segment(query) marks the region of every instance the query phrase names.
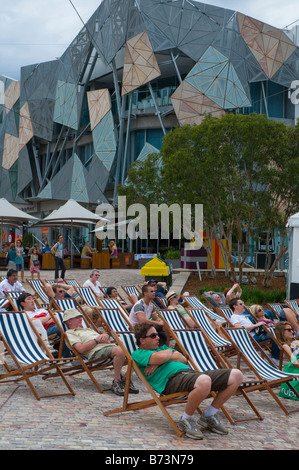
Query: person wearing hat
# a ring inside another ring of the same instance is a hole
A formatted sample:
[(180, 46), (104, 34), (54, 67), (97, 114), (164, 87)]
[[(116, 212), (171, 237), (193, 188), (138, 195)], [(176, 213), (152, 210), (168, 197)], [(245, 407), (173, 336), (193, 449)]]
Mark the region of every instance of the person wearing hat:
[[(113, 359), (114, 371), (114, 379), (112, 385), (112, 391), (119, 396), (124, 396), (125, 384), (125, 378), (121, 374), (122, 367), (124, 366), (125, 360), (125, 356), (121, 348), (113, 343), (111, 343), (109, 335), (106, 333), (99, 334), (99, 332), (89, 328), (83, 328), (82, 322), (83, 318), (82, 314), (75, 308), (72, 308), (65, 311), (63, 317), (63, 321), (66, 325), (68, 329), (66, 333), (67, 338), (71, 346), (82, 356), (88, 360), (92, 360), (109, 357)], [(140, 392), (138, 391), (131, 382), (129, 391), (136, 394)]]
[(181, 314), (189, 328), (194, 328), (195, 324), (186, 311), (184, 307), (180, 304), (179, 303), (177, 294), (173, 291), (171, 291), (166, 294), (166, 298), (168, 305), (167, 310), (176, 310)]

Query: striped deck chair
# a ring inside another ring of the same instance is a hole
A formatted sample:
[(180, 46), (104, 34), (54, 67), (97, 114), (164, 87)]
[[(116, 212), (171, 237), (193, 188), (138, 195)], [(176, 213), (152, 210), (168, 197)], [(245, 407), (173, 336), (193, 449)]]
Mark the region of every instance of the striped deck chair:
[(120, 310), (116, 309), (96, 309), (96, 313), (98, 314), (100, 319), (102, 322), (103, 326), (106, 330), (110, 332), (112, 330), (118, 333), (125, 332), (134, 331), (132, 326), (121, 312)]
[(298, 301), (296, 300), (285, 300), (285, 302), (288, 306), (295, 314), (298, 319), (299, 316), (299, 310)]
[(84, 302), (85, 303), (90, 306), (95, 307), (99, 307), (100, 305), (99, 300), (91, 288), (87, 287), (78, 287), (80, 288), (75, 288), (76, 291)]
[[(5, 364), (7, 372), (0, 375), (0, 383), (17, 382), (20, 380), (25, 380), (31, 391), (36, 399), (52, 397), (56, 396), (75, 395), (73, 391), (61, 369), (61, 365), (70, 362), (67, 358), (62, 361), (59, 359), (54, 359), (47, 347), (42, 341), (34, 326), (34, 322), (31, 322), (25, 313), (4, 313), (0, 315), (0, 341), (2, 341), (7, 352), (10, 356), (16, 367), (12, 370), (9, 365)], [(39, 394), (31, 379), (36, 376), (50, 371), (56, 369), (56, 376), (61, 378), (69, 391), (68, 393), (59, 393), (43, 395)]]
[(163, 319), (167, 326), (176, 331), (179, 330), (185, 330), (189, 327), (184, 322), (183, 318), (179, 313), (177, 310), (163, 310), (159, 309), (158, 312), (159, 316)]
[(27, 279), (27, 281), (30, 286), (38, 297), (42, 300), (43, 304), (49, 306), (50, 302), (50, 300), (44, 289), (44, 285), (42, 281), (38, 280), (31, 280)]
[[(200, 372), (204, 372), (208, 370), (215, 370), (224, 368), (228, 368), (225, 362), (222, 358), (204, 333), (198, 330), (191, 331), (176, 331), (174, 335), (179, 347), (184, 355), (188, 358), (190, 368), (197, 370)], [(239, 388), (235, 395), (241, 394), (245, 399), (254, 413), (254, 417), (233, 418), (226, 408), (222, 406), (222, 410), (228, 420), (232, 424), (243, 421), (256, 420), (262, 420), (263, 418), (253, 403), (249, 398), (246, 390), (248, 385), (245, 381)], [(213, 358), (210, 351), (210, 350), (212, 348)], [(217, 360), (215, 361), (213, 357)]]
[(117, 309), (121, 311), (122, 313), (128, 317), (128, 313), (126, 309), (122, 306), (120, 302), (116, 299), (104, 298), (106, 299), (99, 299), (99, 302), (101, 306), (101, 308), (108, 309)]
[(280, 313), (283, 308), (281, 304), (279, 304), (273, 303), (275, 304), (269, 303), (268, 305), (269, 309), (273, 312), (277, 319), (278, 318), (279, 320)]
[[(103, 393), (103, 392), (111, 389), (111, 387), (103, 388), (98, 382), (95, 376), (94, 377), (94, 372), (113, 368), (113, 359), (111, 358), (93, 359), (89, 360), (79, 355), (75, 348), (71, 346), (69, 342), (66, 334), (67, 328), (63, 320), (63, 312), (59, 311), (50, 312), (52, 317), (60, 329), (61, 333), (61, 337), (66, 343), (69, 349), (75, 355), (74, 359), (76, 359), (76, 363), (61, 368), (65, 376), (74, 376), (79, 374), (86, 373), (91, 381), (95, 386), (99, 393)], [(87, 317), (82, 312), (83, 320), (83, 328), (91, 328), (92, 326), (88, 321)], [(49, 378), (56, 376), (56, 374), (50, 374), (43, 377), (45, 381)]]
[[(115, 414), (132, 411), (142, 410), (146, 408), (150, 408), (157, 405), (166, 418), (179, 438), (184, 434), (179, 428), (168, 412), (166, 408), (171, 405), (185, 403), (188, 392), (177, 393), (170, 395), (158, 395), (150, 385), (133, 359), (131, 355), (136, 348), (135, 337), (133, 333), (128, 333), (118, 334), (112, 331), (112, 335), (117, 343), (122, 349), (128, 361), (128, 366), (126, 376), (125, 394), (123, 398), (123, 403), (122, 407), (103, 412), (103, 416), (109, 416)], [(132, 372), (133, 369), (144, 385), (147, 391), (150, 395), (151, 399), (146, 398), (137, 402), (129, 403), (129, 384)]]
[[(290, 388), (294, 393), (297, 398), (299, 398), (299, 394), (291, 384), (291, 380), (299, 380), (299, 374), (294, 376), (294, 375), (281, 371), (277, 368), (271, 366), (268, 362), (263, 359), (264, 354), (262, 349), (260, 349), (260, 354), (253, 345), (249, 334), (245, 329), (231, 328), (223, 329), (224, 333), (229, 337), (239, 353), (241, 357), (256, 377), (261, 381), (261, 385), (252, 388), (252, 390), (267, 390), (268, 392), (287, 416), (290, 413), (277, 395), (273, 392), (272, 388), (279, 387), (283, 383), (287, 383)], [(294, 411), (299, 411), (299, 407), (297, 410), (291, 410)]]
[(228, 323), (228, 319), (223, 316), (219, 315), (219, 314), (214, 312), (204, 305), (197, 297), (193, 296), (186, 296), (184, 298), (189, 306), (190, 308), (197, 309), (203, 309), (213, 321), (217, 321), (217, 320), (223, 323)]
[(233, 315), (233, 311), (229, 308), (231, 307), (219, 307), (215, 309), (217, 313), (218, 313), (225, 318), (230, 322), (231, 316)]
[(64, 299), (54, 299), (53, 302), (54, 309), (57, 310), (64, 311), (68, 309), (74, 308), (78, 308), (78, 305), (74, 298), (66, 298)]
[(9, 300), (7, 299), (0, 299), (0, 309), (5, 309), (9, 304)]
[(136, 287), (138, 286), (121, 286), (124, 291), (129, 298), (133, 303), (133, 299), (132, 301), (131, 296), (133, 294), (137, 296), (138, 299), (141, 293), (141, 290), (138, 290), (140, 289)]
[(215, 347), (219, 350), (224, 353), (232, 351), (231, 345), (232, 346), (231, 342), (230, 342), (218, 334), (218, 333), (213, 327), (207, 316), (206, 312), (202, 309), (188, 309), (189, 314), (197, 326), (205, 332), (213, 343)]
[[(19, 307), (18, 300), (18, 299), (22, 293), (23, 292), (6, 292), (6, 295), (8, 300), (14, 311), (18, 312), (21, 311)], [(35, 299), (35, 308), (39, 309), (43, 307), (41, 305), (36, 298)]]

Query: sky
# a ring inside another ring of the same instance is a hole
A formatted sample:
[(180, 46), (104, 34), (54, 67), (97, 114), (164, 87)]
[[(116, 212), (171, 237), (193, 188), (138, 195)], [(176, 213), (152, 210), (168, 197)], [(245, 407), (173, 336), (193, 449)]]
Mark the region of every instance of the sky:
[[(99, 5), (102, 0), (9, 0), (0, 0), (0, 74), (18, 80), (20, 79), (20, 69), (24, 66), (54, 60), (62, 55), (72, 41), (83, 27), (83, 22), (87, 22)], [(210, 0), (206, 3), (241, 12), (278, 28), (284, 28), (299, 19), (298, 0), (290, 0), (285, 4), (280, 0), (219, 0)]]

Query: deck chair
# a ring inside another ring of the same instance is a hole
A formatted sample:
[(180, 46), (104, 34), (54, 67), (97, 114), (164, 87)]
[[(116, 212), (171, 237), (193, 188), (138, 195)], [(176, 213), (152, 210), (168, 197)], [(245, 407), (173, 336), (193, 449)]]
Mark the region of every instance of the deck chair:
[[(51, 312), (54, 321), (55, 321), (61, 332), (61, 337), (63, 341), (65, 341), (69, 349), (73, 353), (75, 362), (72, 364), (66, 366), (62, 366), (62, 371), (66, 377), (78, 375), (84, 373), (86, 373), (89, 378), (97, 389), (100, 394), (107, 390), (111, 390), (111, 387), (105, 388), (100, 385), (94, 375), (95, 372), (107, 369), (113, 369), (113, 359), (111, 358), (100, 359), (90, 360), (84, 358), (80, 356), (77, 352), (70, 344), (67, 337), (66, 332), (67, 328), (63, 320), (63, 312), (59, 311)], [(83, 327), (92, 327), (92, 325), (82, 311), (83, 321)], [(43, 377), (45, 381), (49, 378), (56, 376), (56, 372), (55, 374), (49, 374)]]
[[(152, 407), (158, 406), (161, 411), (168, 421), (179, 438), (184, 434), (178, 427), (166, 409), (166, 407), (171, 405), (185, 403), (189, 392), (183, 392), (170, 395), (158, 395), (150, 385), (133, 359), (131, 355), (136, 348), (135, 337), (133, 333), (126, 333), (118, 334), (112, 331), (111, 333), (117, 343), (122, 349), (127, 358), (128, 364), (127, 372), (126, 376), (125, 393), (122, 407), (103, 412), (103, 416), (109, 416), (115, 414), (132, 411), (141, 410)], [(147, 399), (137, 402), (129, 403), (129, 385), (132, 372), (133, 369), (144, 385), (151, 397), (151, 399)]]
[[(75, 394), (62, 371), (60, 366), (67, 364), (70, 359), (66, 358), (62, 361), (59, 359), (54, 359), (47, 347), (43, 342), (34, 326), (34, 322), (31, 322), (25, 313), (4, 313), (0, 315), (0, 338), (8, 354), (15, 365), (15, 369), (11, 369), (10, 365), (5, 362), (6, 373), (0, 375), (0, 383), (17, 382), (24, 379), (34, 396), (37, 400), (50, 397), (70, 395), (74, 396)], [(68, 393), (61, 393), (42, 395), (39, 394), (31, 379), (41, 374), (47, 373), (55, 368), (56, 373), (56, 377), (60, 377), (63, 381), (68, 390)]]
[(285, 300), (286, 305), (294, 312), (297, 318), (299, 317), (299, 310), (298, 301), (296, 300)]
[(219, 321), (222, 323), (228, 323), (228, 319), (223, 316), (211, 310), (204, 305), (197, 297), (193, 296), (187, 296), (183, 298), (186, 300), (186, 301), (189, 307), (195, 309), (203, 309), (213, 321)]
[(4, 309), (8, 306), (10, 302), (9, 303), (9, 299), (0, 299), (0, 309)]
[(283, 308), (281, 304), (271, 303), (268, 304), (269, 309), (273, 312), (277, 319), (279, 319), (280, 313)]
[(75, 299), (71, 298), (67, 298), (63, 299), (53, 299), (52, 303), (52, 307), (56, 310), (64, 311), (68, 309), (74, 308), (78, 308), (78, 305)]
[[(210, 341), (205, 332), (197, 330), (184, 331), (180, 330), (172, 333), (181, 351), (188, 359), (190, 367), (200, 372), (204, 372), (208, 370), (216, 370), (220, 368), (227, 368), (227, 364), (219, 354)], [(243, 421), (259, 420), (263, 419), (261, 415), (253, 403), (248, 396), (246, 390), (251, 383), (244, 382), (239, 388), (235, 395), (242, 395), (245, 399), (254, 413), (255, 416), (251, 417), (233, 418), (226, 408), (227, 407), (222, 407), (222, 411), (231, 424)], [(213, 354), (212, 358), (211, 350)]]
[(199, 329), (204, 331), (212, 342), (218, 351), (220, 351), (224, 354), (233, 354), (234, 350), (230, 341), (219, 335), (217, 331), (213, 327), (209, 318), (204, 310), (200, 309), (187, 309), (187, 311)]
[(233, 314), (233, 311), (229, 308), (231, 307), (218, 307), (215, 309), (217, 314), (218, 312), (220, 316), (222, 316), (227, 319), (228, 322), (230, 322), (230, 319)]
[(44, 289), (44, 285), (42, 281), (38, 280), (31, 280), (27, 279), (27, 281), (28, 283), (35, 293), (41, 300), (45, 306), (49, 306), (50, 302), (50, 300), (47, 294)]
[[(273, 391), (272, 388), (279, 387), (283, 383), (287, 383), (290, 388), (294, 393), (297, 398), (299, 398), (299, 394), (291, 384), (291, 380), (299, 380), (299, 375), (293, 375), (279, 370), (271, 365), (262, 358), (266, 356), (262, 348), (258, 352), (252, 341), (248, 332), (244, 329), (233, 328), (223, 329), (224, 335), (231, 339), (232, 343), (246, 364), (261, 383), (260, 385), (250, 387), (253, 391), (258, 389), (259, 391), (266, 390), (281, 408), (287, 416), (290, 412), (285, 406), (279, 398)], [(294, 411), (299, 411), (299, 407), (298, 410), (291, 410)]]
[[(96, 295), (92, 290), (91, 288), (87, 287), (78, 287), (80, 288), (75, 288), (76, 291), (82, 300), (83, 302), (92, 307), (99, 307), (100, 305), (99, 300)], [(104, 292), (103, 295), (105, 295)]]
[(114, 299), (107, 298), (103, 299), (99, 299), (99, 302), (101, 306), (100, 308), (109, 309), (117, 309), (121, 311), (122, 313), (128, 317), (128, 313), (126, 310), (117, 299)]
[(118, 333), (125, 332), (133, 331), (133, 328), (126, 317), (122, 314), (120, 310), (116, 309), (96, 309), (95, 311), (98, 316), (105, 330), (110, 333), (112, 330)]
[(133, 294), (137, 296), (138, 299), (141, 293), (141, 290), (135, 286), (121, 286), (124, 291), (130, 300), (131, 301), (133, 302), (131, 295)]
[[(22, 293), (23, 292), (6, 292), (7, 299), (9, 302), (14, 311), (19, 312), (20, 310), (18, 303), (18, 299)], [(35, 302), (35, 308), (39, 309), (43, 307), (42, 306), (39, 302), (38, 299), (34, 298)]]

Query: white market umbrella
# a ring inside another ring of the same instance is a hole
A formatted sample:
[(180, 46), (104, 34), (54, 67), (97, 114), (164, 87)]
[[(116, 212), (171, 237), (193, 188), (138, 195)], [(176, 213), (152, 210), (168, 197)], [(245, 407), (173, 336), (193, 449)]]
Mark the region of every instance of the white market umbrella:
[[(81, 206), (77, 201), (71, 199), (68, 201), (58, 209), (53, 211), (51, 214), (46, 217), (38, 224), (40, 226), (57, 225), (70, 225), (72, 234), (73, 226), (80, 225), (85, 225), (92, 224), (102, 221), (108, 222), (108, 219), (103, 218), (96, 214)], [(73, 267), (73, 247), (71, 243), (71, 264)]]
[[(25, 222), (29, 222), (31, 220), (36, 221), (40, 220), (35, 217), (17, 208), (12, 204), (4, 198), (0, 198), (0, 211), (1, 229), (4, 225), (7, 226), (19, 226)], [(2, 249), (2, 236), (1, 238), (1, 251)]]

